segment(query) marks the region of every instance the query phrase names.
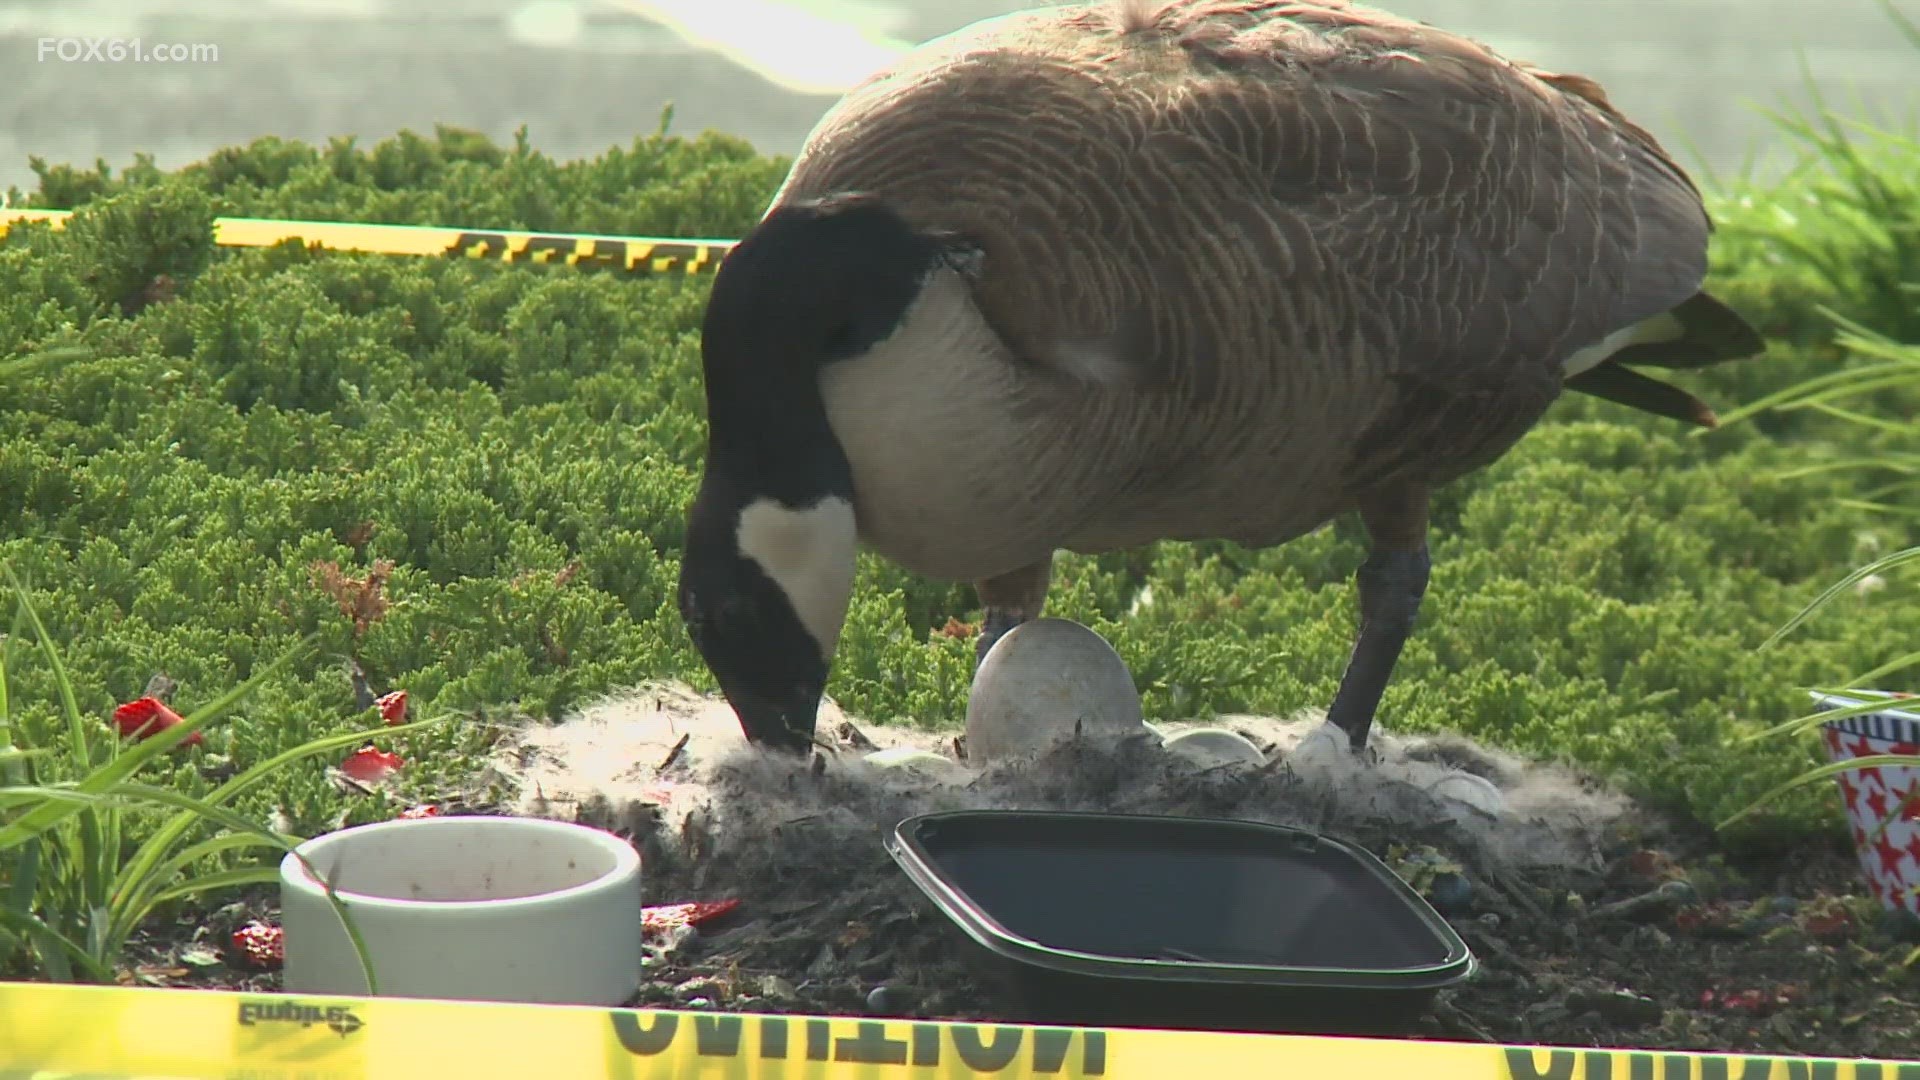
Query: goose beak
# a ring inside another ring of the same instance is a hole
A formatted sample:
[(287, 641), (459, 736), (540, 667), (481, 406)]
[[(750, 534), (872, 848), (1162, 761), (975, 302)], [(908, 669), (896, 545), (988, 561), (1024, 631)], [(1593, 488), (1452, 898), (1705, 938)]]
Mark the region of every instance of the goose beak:
[(798, 689), (788, 695), (774, 696), (743, 689), (722, 690), (749, 741), (775, 749), (804, 754), (813, 747), (812, 733), (820, 699), (820, 692)]
[(830, 495), (798, 509), (771, 498), (739, 498), (724, 471), (711, 468), (690, 520), (688, 542), (682, 557), (679, 606), (690, 635), (751, 743), (798, 753), (809, 751), (834, 649), (851, 594), (856, 554), (856, 530), (850, 501)]

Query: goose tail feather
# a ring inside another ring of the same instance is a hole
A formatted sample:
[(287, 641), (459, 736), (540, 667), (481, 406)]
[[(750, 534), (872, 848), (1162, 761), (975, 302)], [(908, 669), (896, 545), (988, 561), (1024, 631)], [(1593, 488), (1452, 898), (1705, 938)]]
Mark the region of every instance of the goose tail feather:
[(1611, 353), (1606, 359), (1565, 379), (1565, 388), (1653, 414), (1708, 428), (1717, 427), (1717, 417), (1707, 404), (1685, 390), (1634, 370), (1638, 366), (1675, 370), (1691, 370), (1758, 356), (1766, 350), (1765, 340), (1740, 314), (1706, 292), (1699, 292), (1670, 311), (1645, 322), (1632, 343)]
[(1725, 303), (1702, 290), (1667, 313), (1677, 326), (1678, 334), (1662, 340), (1635, 342), (1609, 358), (1616, 363), (1672, 369), (1692, 369), (1753, 357), (1765, 351), (1765, 341), (1749, 322)]

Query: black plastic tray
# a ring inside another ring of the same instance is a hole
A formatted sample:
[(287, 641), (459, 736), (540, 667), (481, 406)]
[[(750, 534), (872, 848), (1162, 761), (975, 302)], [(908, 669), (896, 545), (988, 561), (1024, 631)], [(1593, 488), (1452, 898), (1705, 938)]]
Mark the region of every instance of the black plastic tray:
[(1303, 830), (1232, 820), (1058, 812), (964, 811), (918, 815), (897, 825), (886, 849), (912, 880), (976, 945), (971, 954), (989, 989), (1026, 1022), (1383, 1035), (1403, 1033), (1425, 1012), (1438, 990), (1468, 978), (1476, 967), (1471, 951), (1442, 917), (1388, 867), (1361, 848)]

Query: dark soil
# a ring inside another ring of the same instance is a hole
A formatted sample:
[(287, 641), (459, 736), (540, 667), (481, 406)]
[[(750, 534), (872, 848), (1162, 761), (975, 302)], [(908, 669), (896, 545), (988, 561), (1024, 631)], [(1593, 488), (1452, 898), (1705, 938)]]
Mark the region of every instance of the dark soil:
[[(1666, 833), (1659, 845), (1627, 844), (1612, 853), (1606, 871), (1580, 876), (1537, 870), (1491, 876), (1447, 861), (1445, 847), (1401, 833), (1343, 834), (1384, 858), (1441, 908), (1475, 952), (1482, 968), (1468, 984), (1443, 994), (1409, 1037), (1520, 1043), (1908, 1059), (1920, 1056), (1920, 966), (1903, 963), (1920, 939), (1911, 920), (1887, 914), (1867, 892), (1851, 850), (1832, 848), (1798, 852), (1791, 858), (1732, 865), (1713, 853), (1711, 838)], [(966, 960), (969, 943), (904, 878), (878, 844), (845, 846), (838, 866), (807, 866), (773, 857), (751, 867), (726, 854), (703, 853), (696, 837), (669, 844), (642, 815), (588, 807), (582, 819), (633, 837), (647, 857), (649, 904), (738, 899), (737, 909), (690, 932), (656, 936), (636, 1005), (691, 1009), (1023, 1021), (983, 992)], [(276, 916), (269, 902), (235, 904), (152, 927), (135, 942), (124, 982), (149, 985), (274, 991), (279, 977), (248, 962), (230, 943), (233, 929)], [(808, 820), (796, 820), (781, 848), (799, 851)]]
[[(1478, 974), (1460, 989), (1442, 992), (1435, 1008), (1407, 1036), (1477, 1041), (1906, 1059), (1920, 1057), (1920, 967), (1902, 963), (1920, 940), (1907, 918), (1889, 914), (1861, 886), (1851, 851), (1830, 851), (1784, 863), (1729, 867), (1700, 854), (1623, 851), (1609, 874), (1578, 881), (1544, 874), (1474, 890), (1471, 900), (1448, 917), (1481, 962)], [(740, 909), (658, 956), (637, 1002), (649, 1006), (1022, 1021), (979, 992), (976, 974), (965, 961), (972, 944), (912, 888), (893, 885), (899, 873), (883, 853), (875, 861), (887, 883), (804, 895), (744, 896)], [(724, 895), (717, 875), (674, 874), (686, 892), (658, 898)], [(1404, 850), (1385, 837), (1352, 837), (1378, 855), (1406, 867)], [(1458, 898), (1441, 875), (1423, 891), (1430, 900)]]

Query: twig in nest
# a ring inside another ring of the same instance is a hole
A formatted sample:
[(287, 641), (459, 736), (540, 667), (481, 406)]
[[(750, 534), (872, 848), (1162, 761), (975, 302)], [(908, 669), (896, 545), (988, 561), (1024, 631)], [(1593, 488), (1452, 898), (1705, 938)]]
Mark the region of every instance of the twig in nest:
[(1435, 1002), (1433, 1010), (1437, 1019), (1459, 1031), (1464, 1031), (1480, 1041), (1488, 1043), (1494, 1043), (1500, 1041), (1478, 1024), (1447, 997), (1442, 996)]
[(1528, 893), (1525, 887), (1496, 865), (1485, 850), (1475, 845), (1447, 845), (1456, 853), (1456, 858), (1472, 877), (1476, 877), (1489, 888), (1480, 901), (1497, 909), (1505, 908), (1496, 912), (1508, 918), (1523, 914), (1534, 919), (1544, 921), (1549, 919), (1544, 910)]
[(169, 677), (164, 672), (153, 674), (146, 686), (144, 696), (152, 697), (164, 703), (169, 702), (177, 684)]
[(348, 665), (348, 672), (355, 697), (356, 709), (362, 711), (373, 708), (377, 703), (377, 696), (371, 688), (367, 674), (357, 659), (349, 658)]
[(843, 721), (838, 724), (836, 731), (839, 738), (857, 750), (864, 751), (871, 751), (877, 749), (877, 745), (850, 721)]
[(679, 759), (690, 740), (691, 734), (686, 732), (677, 740), (663, 760), (657, 765), (655, 770), (656, 776), (662, 775)]
[(690, 811), (683, 819), (680, 832), (683, 851), (687, 853), (689, 860), (697, 864), (705, 859), (711, 844), (711, 833), (708, 825), (706, 812), (703, 808)]
[(1589, 918), (1599, 920), (1609, 919), (1646, 920), (1652, 917), (1663, 916), (1686, 903), (1692, 892), (1692, 888), (1683, 882), (1669, 881), (1652, 890), (1592, 908), (1588, 914)]
[(558, 643), (552, 634), (550, 628), (542, 626), (539, 631), (539, 638), (550, 661), (557, 666), (567, 666), (570, 660), (570, 650)]
[(362, 782), (338, 770), (329, 770), (328, 778), (341, 794), (350, 794), (357, 793), (364, 796), (371, 796), (376, 793), (377, 788)]

